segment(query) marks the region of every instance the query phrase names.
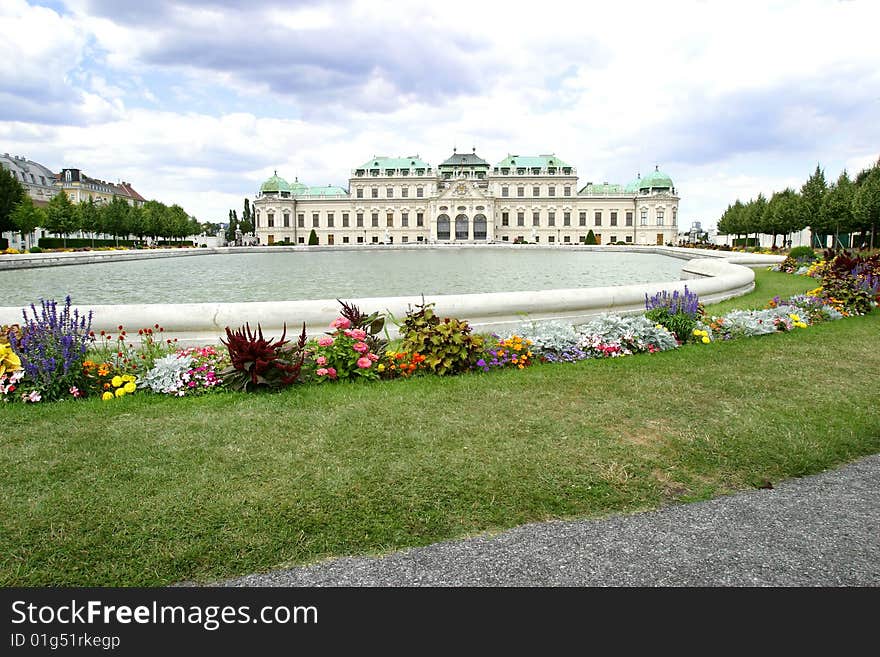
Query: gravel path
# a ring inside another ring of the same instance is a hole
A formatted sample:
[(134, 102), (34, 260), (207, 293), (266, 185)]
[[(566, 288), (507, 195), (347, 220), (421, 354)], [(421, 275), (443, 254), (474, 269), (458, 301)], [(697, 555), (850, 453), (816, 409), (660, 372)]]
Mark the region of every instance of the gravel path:
[(880, 586), (880, 454), (832, 471), (779, 483), (774, 490), (753, 490), (700, 503), (672, 506), (651, 512), (593, 520), (537, 523), (518, 527), (495, 536), (445, 542), (375, 558), (342, 558), (306, 567), (300, 567), (221, 582), (220, 586)]

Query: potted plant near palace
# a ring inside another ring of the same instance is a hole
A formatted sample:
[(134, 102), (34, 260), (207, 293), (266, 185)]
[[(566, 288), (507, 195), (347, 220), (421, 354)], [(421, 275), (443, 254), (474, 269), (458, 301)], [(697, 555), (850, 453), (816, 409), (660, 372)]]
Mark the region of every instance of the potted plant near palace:
[(313, 228), (309, 234), (308, 243), (309, 246), (318, 245), (319, 243), (318, 237), (315, 230)]

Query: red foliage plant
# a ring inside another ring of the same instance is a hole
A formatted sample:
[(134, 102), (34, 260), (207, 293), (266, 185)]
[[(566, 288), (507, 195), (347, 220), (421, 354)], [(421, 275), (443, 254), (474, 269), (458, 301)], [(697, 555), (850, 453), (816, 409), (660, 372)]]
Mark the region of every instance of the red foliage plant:
[(306, 328), (304, 324), (297, 344), (290, 344), (286, 337), (286, 323), (281, 338), (276, 341), (264, 338), (260, 324), (254, 334), (248, 324), (234, 331), (226, 327), (227, 340), (220, 339), (229, 351), (231, 365), (221, 373), (224, 383), (233, 389), (249, 391), (263, 387), (268, 388), (278, 388), (291, 385), (299, 380), (305, 356)]

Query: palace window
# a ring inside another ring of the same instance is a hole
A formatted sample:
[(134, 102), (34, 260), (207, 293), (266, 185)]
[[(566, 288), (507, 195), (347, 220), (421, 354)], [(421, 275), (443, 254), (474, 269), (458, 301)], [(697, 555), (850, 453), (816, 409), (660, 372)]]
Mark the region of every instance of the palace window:
[(507, 227), (505, 226), (509, 226), (509, 212), (502, 212), (501, 219), (501, 225)]
[[(356, 240), (358, 244), (363, 244), (364, 242), (364, 237), (362, 236), (357, 236), (357, 240)], [(302, 240), (302, 238), (299, 239)]]
[(342, 239), (342, 243), (344, 244), (348, 244), (349, 242), (349, 237), (347, 236), (343, 236)]
[(664, 225), (664, 209), (660, 208), (659, 207), (656, 211), (657, 225)]
[(386, 215), (386, 226), (389, 227), (393, 227), (393, 213), (389, 211)]
[(539, 197), (540, 195), (540, 187), (538, 186), (533, 186), (533, 196), (535, 197)]
[(371, 197), (374, 198), (378, 198), (378, 188), (374, 187), (372, 188), (371, 189)]
[(342, 226), (345, 227), (349, 227), (349, 213), (343, 213), (342, 216)]
[(524, 226), (524, 212), (517, 212), (517, 226)]
[(312, 216), (312, 227), (315, 228), (319, 227), (319, 214), (317, 213), (313, 213)]
[(517, 196), (520, 197), (524, 197), (524, 187), (520, 186), (517, 189)]
[(602, 224), (602, 212), (597, 210), (594, 214), (594, 225), (597, 226), (601, 226)]
[(386, 190), (386, 197), (389, 198), (393, 198), (393, 187), (387, 187)]
[(304, 241), (304, 237), (300, 236), (299, 238), (298, 236), (298, 243), (300, 244), (304, 244), (305, 240)]
[(363, 189), (361, 188), (357, 188), (356, 191), (356, 198), (363, 198)]
[(404, 227), (408, 227), (408, 212), (402, 212), (401, 215), (401, 226)]
[(417, 212), (416, 219), (418, 228), (419, 227), (423, 227), (424, 225), (424, 214), (421, 212)]
[(297, 217), (297, 221), (298, 227), (303, 228), (304, 228), (305, 223), (304, 214), (298, 214)]
[(617, 242), (617, 236), (611, 236), (609, 242), (609, 244), (613, 244)]
[(677, 208), (673, 208), (672, 211), (672, 225), (675, 226), (677, 225)]
[(402, 239), (402, 243), (408, 243), (408, 236), (402, 236), (401, 241)]
[(288, 213), (283, 213), (283, 225), (286, 229), (290, 227), (290, 214)]
[(327, 227), (330, 228), (334, 227), (334, 213), (329, 213), (328, 211), (327, 218)]
[(372, 236), (371, 241), (374, 244), (378, 243), (378, 236)]
[(618, 225), (617, 220), (618, 222), (618, 213), (617, 211), (614, 211), (610, 212), (610, 225), (612, 226), (616, 226)]
[(633, 214), (631, 211), (627, 211), (625, 215), (625, 225), (628, 226), (632, 226), (633, 224)]
[(401, 194), (402, 198), (408, 198), (408, 192), (409, 188), (405, 186), (401, 188)]
[(371, 213), (371, 226), (374, 227), (378, 227), (379, 225), (379, 214), (377, 213)]
[[(552, 235), (548, 237), (548, 242), (553, 243), (555, 242), (555, 236)], [(538, 241), (538, 239), (536, 236), (536, 241)]]
[(364, 214), (360, 212), (356, 214), (356, 227), (361, 228), (364, 226)]
[(540, 214), (538, 211), (534, 211), (533, 214), (532, 221), (532, 225), (535, 226), (540, 226)]
[(584, 226), (586, 225), (587, 217), (587, 213), (585, 212), (579, 212), (579, 224), (580, 226)]
[(564, 189), (564, 196), (571, 196), (571, 187), (569, 186), (565, 186)]
[(563, 237), (563, 242), (566, 243), (570, 243), (570, 236), (567, 235)]
[(424, 191), (422, 187), (417, 187), (416, 190), (416, 196), (421, 199), (424, 195)]
[(274, 227), (274, 213), (267, 213), (267, 227), (271, 228)]
[(566, 226), (570, 226), (571, 224), (571, 213), (569, 212), (564, 212), (563, 215), (563, 225)]
[(625, 242), (628, 243), (632, 243), (632, 237), (633, 236), (629, 235), (627, 237), (626, 235)]
[(509, 189), (506, 185), (501, 188), (501, 196), (504, 197), (508, 197), (509, 195)]
[(548, 225), (551, 226), (555, 226), (555, 212), (553, 211), (549, 211), (548, 214)]
[(647, 208), (642, 208), (641, 211), (640, 220), (640, 224), (643, 225), (647, 225), (648, 223), (648, 212)]
[(554, 185), (553, 187), (552, 185), (548, 187), (548, 196), (555, 196), (556, 189)]

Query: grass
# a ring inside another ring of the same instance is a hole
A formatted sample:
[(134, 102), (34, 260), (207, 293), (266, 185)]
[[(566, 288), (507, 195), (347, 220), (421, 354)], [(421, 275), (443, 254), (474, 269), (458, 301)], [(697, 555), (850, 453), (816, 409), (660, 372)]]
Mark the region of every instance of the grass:
[[(629, 512), (711, 497), (783, 478), (813, 473), (880, 450), (879, 311), (871, 315), (815, 326), (807, 330), (619, 359), (541, 366), (526, 370), (360, 385), (304, 386), (272, 395), (219, 394), (194, 400), (137, 395), (110, 403), (95, 401), (5, 406), (0, 454), (0, 545), (1, 585), (159, 585), (188, 580), (207, 581), (348, 554), (376, 553), (510, 527), (529, 521)], [(758, 272), (763, 301), (780, 292), (776, 275)]]

